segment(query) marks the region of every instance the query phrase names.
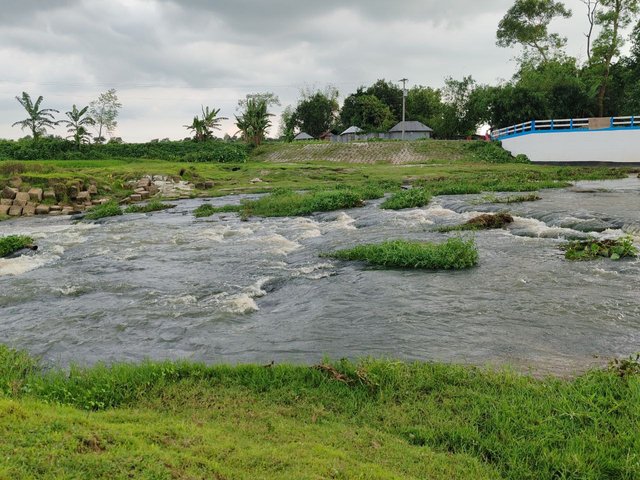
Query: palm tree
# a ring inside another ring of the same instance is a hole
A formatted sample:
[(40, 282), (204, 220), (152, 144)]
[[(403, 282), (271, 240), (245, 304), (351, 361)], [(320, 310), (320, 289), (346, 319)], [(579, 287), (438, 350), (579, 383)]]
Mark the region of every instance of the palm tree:
[(194, 141), (205, 141), (213, 138), (213, 130), (220, 130), (221, 121), (228, 119), (225, 117), (217, 117), (221, 109), (211, 109), (208, 107), (202, 107), (202, 117), (195, 116), (191, 125), (184, 125), (185, 128), (194, 132)]
[(243, 138), (249, 143), (254, 146), (259, 146), (265, 138), (267, 129), (272, 125), (269, 117), (274, 116), (267, 111), (267, 102), (262, 99), (247, 99), (245, 112), (240, 117), (236, 116), (236, 124), (242, 134)]
[(25, 109), (30, 117), (26, 119), (15, 123), (11, 127), (20, 126), (22, 130), (29, 128), (35, 141), (46, 133), (46, 128), (53, 128), (60, 123), (54, 120), (53, 112), (58, 113), (60, 111), (53, 109), (39, 109), (44, 97), (39, 96), (35, 104), (28, 93), (23, 92), (21, 97), (14, 97)]
[(71, 134), (66, 138), (72, 138), (78, 149), (80, 149), (81, 144), (85, 143), (89, 143), (91, 136), (86, 126), (96, 125), (94, 119), (88, 116), (85, 116), (89, 108), (87, 105), (79, 111), (75, 104), (74, 104), (71, 111), (65, 112), (69, 120), (62, 120), (61, 123), (64, 123), (68, 128), (67, 132)]

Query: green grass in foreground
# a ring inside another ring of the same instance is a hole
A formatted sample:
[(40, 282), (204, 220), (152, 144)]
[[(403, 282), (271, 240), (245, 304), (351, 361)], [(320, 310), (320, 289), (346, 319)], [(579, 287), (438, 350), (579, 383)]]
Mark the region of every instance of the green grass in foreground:
[(150, 213), (164, 210), (173, 208), (177, 205), (169, 204), (165, 204), (159, 200), (155, 199), (143, 205), (131, 205), (125, 209), (124, 213), (128, 214), (133, 213)]
[(109, 202), (93, 207), (89, 212), (85, 214), (84, 219), (87, 220), (95, 220), (103, 218), (122, 215), (123, 213), (121, 207), (114, 201), (109, 201)]
[(0, 258), (4, 257), (24, 248), (30, 247), (33, 243), (33, 239), (29, 236), (17, 235), (9, 235), (11, 236), (0, 237)]
[(613, 260), (619, 260), (625, 257), (636, 258), (638, 255), (638, 248), (633, 244), (633, 240), (629, 235), (621, 238), (613, 240), (598, 240), (594, 238), (590, 238), (586, 240), (576, 240), (563, 245), (561, 248), (565, 251), (565, 258), (569, 260), (578, 261), (592, 260), (604, 257)]
[(380, 206), (380, 208), (385, 209), (397, 210), (401, 209), (422, 207), (427, 205), (431, 200), (432, 196), (427, 190), (419, 188), (414, 188), (407, 190), (403, 190), (393, 194), (390, 198), (386, 199)]
[(122, 364), (69, 371), (44, 370), (28, 355), (0, 346), (0, 478), (183, 479), (284, 479), (480, 479), (543, 480), (547, 479), (630, 480), (640, 477), (640, 370), (637, 359), (624, 360), (610, 370), (594, 370), (570, 381), (556, 378), (536, 379), (506, 371), (494, 371), (462, 366), (369, 359), (354, 363), (346, 361), (315, 367), (280, 365), (269, 368), (258, 366), (209, 366), (179, 362)]
[(362, 245), (349, 249), (326, 254), (324, 256), (342, 260), (359, 261), (365, 261), (370, 264), (397, 268), (436, 269), (463, 269), (475, 266), (478, 261), (478, 254), (474, 240), (466, 240), (454, 238), (442, 243), (414, 242), (402, 240), (387, 241), (380, 244), (372, 244)]

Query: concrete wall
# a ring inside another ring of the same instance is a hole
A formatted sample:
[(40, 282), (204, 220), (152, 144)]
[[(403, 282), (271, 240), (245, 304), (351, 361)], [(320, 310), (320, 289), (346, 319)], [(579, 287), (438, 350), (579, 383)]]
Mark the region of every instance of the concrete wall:
[[(333, 135), (330, 140), (333, 142), (345, 143), (357, 141), (366, 141), (372, 139), (402, 140), (402, 132), (394, 132), (392, 133), (371, 133), (367, 134), (361, 133), (362, 134)], [(427, 138), (431, 138), (431, 132), (405, 132), (405, 140), (414, 140)]]
[(624, 163), (640, 163), (640, 129), (617, 130), (554, 132), (534, 133), (501, 140), (503, 147), (514, 155), (523, 154), (527, 155), (532, 162), (601, 162)]

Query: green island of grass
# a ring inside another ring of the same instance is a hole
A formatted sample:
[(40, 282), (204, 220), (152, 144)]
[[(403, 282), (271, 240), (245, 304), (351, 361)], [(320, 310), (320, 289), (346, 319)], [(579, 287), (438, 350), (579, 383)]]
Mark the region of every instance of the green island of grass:
[(582, 261), (593, 260), (599, 258), (608, 258), (612, 260), (619, 260), (626, 257), (635, 258), (638, 256), (638, 248), (633, 244), (633, 240), (629, 235), (618, 239), (599, 240), (594, 238), (590, 238), (586, 240), (576, 240), (560, 246), (565, 252), (565, 258), (574, 261)]
[(640, 366), (637, 359), (622, 360), (608, 369), (595, 369), (572, 379), (550, 378), (538, 379), (508, 371), (442, 364), (369, 359), (354, 363), (346, 360), (312, 366), (272, 365), (209, 366), (183, 362), (101, 365), (67, 371), (45, 369), (28, 354), (0, 346), (0, 478), (183, 479), (306, 479), (327, 478), (468, 480), (497, 479), (634, 479), (640, 475), (637, 453), (640, 449)]
[(452, 238), (443, 243), (435, 243), (398, 240), (388, 241), (378, 244), (370, 244), (362, 245), (349, 249), (323, 254), (323, 256), (342, 260), (357, 261), (364, 261), (370, 264), (393, 268), (408, 268), (438, 270), (463, 269), (475, 266), (478, 261), (478, 252), (473, 239), (465, 240), (458, 238)]
[(431, 193), (425, 189), (417, 188), (413, 188), (408, 190), (403, 190), (394, 194), (380, 205), (380, 208), (385, 209), (397, 210), (411, 208), (419, 208), (428, 205), (432, 197)]
[(143, 205), (131, 205), (126, 208), (124, 212), (125, 214), (138, 213), (150, 213), (170, 209), (175, 207), (177, 205), (163, 203), (159, 200), (155, 199)]
[(0, 237), (0, 258), (5, 257), (22, 249), (31, 247), (34, 241), (31, 237), (22, 235), (10, 235), (8, 236)]

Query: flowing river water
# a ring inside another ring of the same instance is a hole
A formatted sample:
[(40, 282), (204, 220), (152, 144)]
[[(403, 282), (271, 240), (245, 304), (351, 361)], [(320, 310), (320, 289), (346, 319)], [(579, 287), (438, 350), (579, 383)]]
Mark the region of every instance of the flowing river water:
[[(0, 342), (33, 353), (56, 365), (153, 359), (187, 359), (208, 362), (319, 362), (324, 356), (356, 358), (367, 356), (477, 364), (510, 364), (517, 368), (556, 373), (579, 371), (605, 358), (629, 355), (640, 350), (640, 260), (567, 262), (558, 247), (569, 237), (634, 235), (640, 241), (640, 179), (632, 178), (617, 181), (579, 182), (574, 189), (543, 190), (540, 201), (507, 205), (484, 203), (483, 195), (437, 196), (428, 207), (397, 212), (381, 210), (376, 200), (362, 208), (297, 218), (251, 219), (245, 223), (232, 213), (196, 220), (191, 212), (205, 200), (182, 200), (170, 211), (110, 218), (97, 223), (75, 222), (67, 217), (29, 218), (0, 224), (0, 234), (29, 234), (40, 247), (36, 255), (0, 260)], [(434, 232), (436, 226), (462, 223), (478, 213), (509, 209), (516, 219), (508, 229), (473, 233), (481, 256), (478, 268), (455, 272), (388, 270), (321, 258), (318, 254), (359, 244), (397, 238), (440, 241), (453, 235)], [(246, 197), (235, 196), (210, 200), (215, 205), (235, 203)]]

